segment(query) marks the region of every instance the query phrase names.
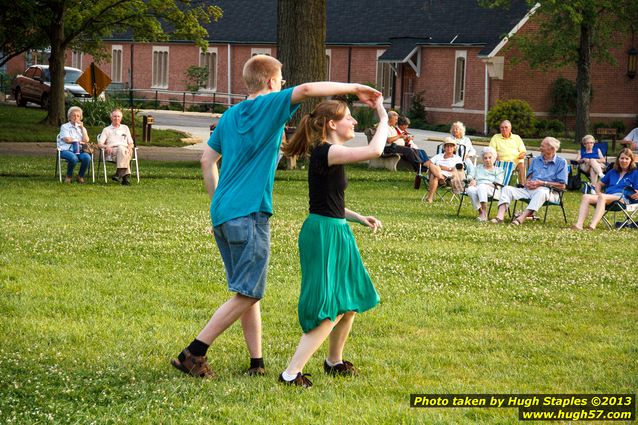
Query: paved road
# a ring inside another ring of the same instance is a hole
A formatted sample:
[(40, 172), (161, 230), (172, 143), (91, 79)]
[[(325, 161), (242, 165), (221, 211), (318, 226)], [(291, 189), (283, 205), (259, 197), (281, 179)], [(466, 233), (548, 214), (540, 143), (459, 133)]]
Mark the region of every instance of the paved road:
[[(141, 159), (160, 160), (198, 160), (205, 143), (209, 137), (211, 124), (218, 121), (220, 114), (156, 110), (141, 110), (140, 114), (151, 114), (154, 118), (154, 127), (160, 129), (173, 129), (187, 133), (200, 142), (181, 148), (140, 147), (140, 155)], [(54, 149), (54, 143), (0, 143), (0, 154), (22, 154), (29, 155), (50, 154), (50, 149)], [(425, 150), (431, 156), (435, 154), (436, 149), (443, 137), (448, 137), (448, 133), (437, 132), (424, 130), (411, 129), (416, 145)], [(356, 133), (355, 138), (347, 143), (348, 146), (361, 146), (367, 144), (367, 139), (363, 133)], [(575, 158), (575, 153), (564, 152), (560, 154), (567, 159)], [(534, 154), (538, 155), (537, 149), (530, 149)], [(476, 150), (480, 152), (478, 145)]]

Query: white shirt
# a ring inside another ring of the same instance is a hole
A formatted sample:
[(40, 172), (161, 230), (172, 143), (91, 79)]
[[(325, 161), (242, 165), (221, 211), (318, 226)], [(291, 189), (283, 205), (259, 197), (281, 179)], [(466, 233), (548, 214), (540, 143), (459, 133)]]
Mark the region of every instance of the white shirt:
[(133, 144), (133, 140), (130, 133), (129, 129), (125, 124), (121, 124), (117, 129), (112, 125), (106, 127), (98, 137), (98, 143), (107, 145), (109, 147), (128, 146)]
[[(445, 158), (443, 153), (438, 154), (431, 158), (432, 163), (436, 165), (441, 166), (442, 165), (446, 167), (455, 168), (456, 164), (460, 164), (464, 161), (459, 156), (455, 154), (449, 158)], [(441, 173), (447, 177), (451, 176), (453, 172), (449, 171), (441, 170)]]

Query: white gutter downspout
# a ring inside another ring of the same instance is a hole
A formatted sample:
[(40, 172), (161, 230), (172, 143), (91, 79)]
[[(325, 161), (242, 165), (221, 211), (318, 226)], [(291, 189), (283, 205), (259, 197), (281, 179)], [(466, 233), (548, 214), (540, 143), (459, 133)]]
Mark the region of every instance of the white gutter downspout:
[(228, 103), (230, 107), (232, 104), (232, 99), (230, 96), (232, 84), (231, 81), (231, 46), (229, 43), (227, 46), (227, 75), (228, 87), (227, 91), (229, 95), (228, 98)]
[(487, 115), (489, 107), (488, 103), (489, 101), (489, 79), (488, 64), (489, 63), (485, 62), (485, 70), (484, 105), (484, 129), (483, 133), (487, 135), (488, 134)]

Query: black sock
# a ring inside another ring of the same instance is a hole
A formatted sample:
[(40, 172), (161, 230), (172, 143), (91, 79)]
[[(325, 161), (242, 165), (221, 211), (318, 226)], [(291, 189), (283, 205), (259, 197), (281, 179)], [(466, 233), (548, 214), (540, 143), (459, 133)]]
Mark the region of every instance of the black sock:
[[(192, 355), (195, 356), (202, 356), (206, 355), (206, 353), (209, 347), (209, 345), (202, 342), (196, 339), (194, 339), (187, 348)], [(184, 359), (178, 358), (181, 362)], [(179, 357), (183, 356), (181, 353)]]
[(259, 367), (264, 368), (265, 368), (263, 357), (261, 358), (250, 358), (250, 369)]

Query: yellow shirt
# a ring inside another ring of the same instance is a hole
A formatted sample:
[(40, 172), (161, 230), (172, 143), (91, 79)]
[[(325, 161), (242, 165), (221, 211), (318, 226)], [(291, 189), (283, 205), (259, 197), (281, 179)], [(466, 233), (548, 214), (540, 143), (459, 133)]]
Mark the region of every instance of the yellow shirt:
[(495, 149), (498, 156), (498, 160), (518, 163), (523, 160), (518, 160), (519, 154), (527, 151), (522, 140), (517, 134), (511, 134), (509, 138), (504, 138), (501, 133), (496, 133), (491, 139), (489, 146)]

